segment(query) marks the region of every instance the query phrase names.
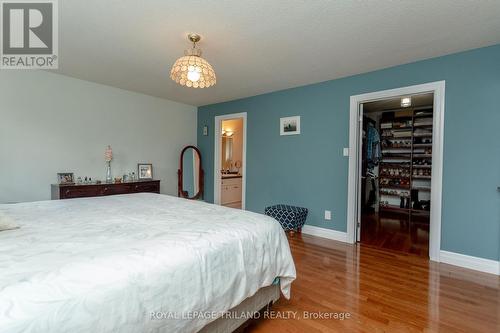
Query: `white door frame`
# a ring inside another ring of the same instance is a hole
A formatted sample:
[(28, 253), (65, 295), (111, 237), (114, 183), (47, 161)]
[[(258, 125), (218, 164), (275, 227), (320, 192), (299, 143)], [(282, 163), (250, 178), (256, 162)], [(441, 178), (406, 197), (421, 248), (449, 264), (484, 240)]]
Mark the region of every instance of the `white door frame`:
[(358, 139), (360, 131), (360, 104), (373, 101), (409, 95), (425, 93), (434, 93), (433, 109), (434, 113), (433, 122), (433, 144), (432, 149), (433, 157), (432, 164), (430, 225), (429, 246), (429, 254), (430, 260), (440, 262), (441, 231), (442, 187), (443, 165), (444, 114), (445, 94), (445, 81), (437, 81), (423, 84), (375, 92), (351, 96), (350, 101), (349, 158), (348, 191), (347, 232), (347, 242), (351, 243), (355, 243), (356, 239), (356, 231), (357, 225), (356, 221), (359, 217), (357, 213), (359, 176), (357, 172), (360, 163)]
[(222, 141), (221, 124), (223, 120), (243, 118), (243, 141), (242, 164), (242, 209), (246, 210), (246, 181), (247, 171), (246, 173), (247, 158), (246, 154), (247, 148), (247, 114), (245, 111), (240, 113), (226, 114), (215, 117), (214, 134), (214, 203), (220, 205), (221, 199), (221, 176), (220, 172), (221, 168), (221, 161), (220, 156), (222, 148)]

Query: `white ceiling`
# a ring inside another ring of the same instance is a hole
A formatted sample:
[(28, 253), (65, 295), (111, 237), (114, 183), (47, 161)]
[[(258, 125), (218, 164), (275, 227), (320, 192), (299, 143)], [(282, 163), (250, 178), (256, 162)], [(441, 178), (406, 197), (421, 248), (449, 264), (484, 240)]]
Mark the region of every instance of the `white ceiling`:
[[(83, 79), (198, 106), (319, 82), (473, 48), (500, 43), (500, 1), (470, 0), (333, 1), (323, 0), (258, 0), (252, 1), (198, 0), (63, 0), (59, 2), (60, 30), (60, 66), (59, 73)], [(206, 89), (195, 89), (179, 86), (169, 79), (170, 67), (189, 45), (185, 35), (190, 32), (200, 33), (203, 38), (200, 44), (206, 58), (213, 66), (217, 75), (217, 86)]]

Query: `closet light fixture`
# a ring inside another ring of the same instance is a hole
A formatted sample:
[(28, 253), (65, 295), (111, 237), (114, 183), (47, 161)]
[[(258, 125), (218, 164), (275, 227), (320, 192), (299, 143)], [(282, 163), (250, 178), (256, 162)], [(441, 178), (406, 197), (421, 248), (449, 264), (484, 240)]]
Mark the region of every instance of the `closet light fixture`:
[(409, 96), (405, 97), (402, 97), (401, 100), (401, 107), (410, 107), (411, 105), (411, 97)]
[(180, 85), (195, 88), (207, 88), (216, 84), (216, 77), (215, 72), (210, 64), (205, 59), (201, 57), (202, 51), (196, 44), (202, 38), (197, 34), (193, 33), (188, 35), (188, 38), (193, 44), (192, 48), (185, 50), (184, 56), (176, 60), (171, 69), (170, 78)]

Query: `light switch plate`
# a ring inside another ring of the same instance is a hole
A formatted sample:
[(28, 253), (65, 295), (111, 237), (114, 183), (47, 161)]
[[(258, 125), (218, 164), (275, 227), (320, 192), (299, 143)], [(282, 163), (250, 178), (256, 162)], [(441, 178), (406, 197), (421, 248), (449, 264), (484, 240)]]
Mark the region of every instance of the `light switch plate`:
[(324, 215), (324, 219), (327, 220), (331, 220), (331, 211), (327, 210), (325, 210)]
[(204, 126), (203, 129), (203, 134), (204, 136), (208, 136), (208, 126)]
[(343, 156), (349, 156), (349, 148), (343, 148)]

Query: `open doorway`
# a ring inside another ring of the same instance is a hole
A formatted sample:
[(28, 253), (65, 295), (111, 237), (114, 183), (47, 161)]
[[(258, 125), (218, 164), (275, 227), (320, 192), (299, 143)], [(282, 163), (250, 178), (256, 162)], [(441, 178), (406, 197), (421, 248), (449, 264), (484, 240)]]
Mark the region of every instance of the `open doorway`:
[[(417, 176), (430, 176), (430, 185), (420, 186), (416, 179), (403, 184), (408, 187), (409, 199), (397, 195), (402, 191), (392, 192), (390, 188), (385, 194), (394, 195), (396, 201), (376, 198), (371, 211), (375, 212), (375, 205), (386, 210), (401, 208), (415, 211), (414, 218), (419, 213), (426, 216), (418, 218), (427, 219), (428, 214), (428, 255), (431, 261), (440, 261), (441, 247), (441, 220), (442, 198), (443, 156), (445, 81), (437, 81), (429, 83), (355, 95), (350, 97), (349, 162), (348, 193), (347, 228), (347, 242), (352, 243), (359, 242), (363, 233), (361, 224), (363, 204), (362, 193), (368, 194), (362, 190), (363, 164), (363, 153), (362, 149), (364, 108), (367, 103), (391, 100), (396, 100), (400, 109), (412, 110), (410, 150), (413, 154), (413, 144), (422, 144), (419, 148), (425, 148), (423, 145), (430, 145), (430, 151), (419, 151), (414, 154), (422, 154), (422, 158), (431, 155), (430, 166), (423, 162), (416, 162), (417, 166), (422, 163), (431, 173), (419, 175), (420, 171), (415, 171)], [(432, 134), (426, 133), (432, 142), (417, 141), (415, 133), (420, 133), (419, 126), (414, 126), (415, 118), (431, 118), (424, 114), (415, 115), (420, 110), (402, 104), (409, 101), (405, 97), (432, 94), (432, 126), (427, 119), (420, 127), (430, 127)], [(400, 126), (405, 127), (411, 124), (396, 120), (396, 113), (389, 107), (388, 114), (384, 119), (392, 119), (384, 122), (391, 123), (383, 126)], [(382, 115), (379, 119), (373, 119), (375, 128), (378, 126), (380, 141), (384, 130), (389, 128), (381, 128)], [(391, 150), (392, 155), (402, 155), (397, 144), (403, 146), (405, 142), (396, 142), (396, 147), (392, 146), (385, 150)], [(411, 157), (407, 163), (411, 169), (401, 173), (413, 178), (414, 161)], [(385, 177), (384, 185), (401, 185), (401, 180), (390, 181), (391, 177)], [(396, 178), (401, 174), (400, 169), (395, 168), (391, 171), (388, 167), (385, 171)], [(429, 194), (430, 199), (427, 204), (420, 192), (426, 190)], [(418, 197), (412, 197), (412, 190), (414, 185), (419, 191)], [(392, 132), (409, 130), (407, 128), (391, 128)], [(378, 178), (377, 172), (382, 172), (379, 165), (379, 170), (374, 172), (374, 177)], [(374, 190), (380, 196), (380, 186)], [(399, 133), (395, 136), (405, 137), (405, 133)], [(394, 156), (395, 161), (402, 156)], [(402, 223), (393, 221), (397, 226)]]
[(360, 242), (367, 245), (428, 257), (429, 251), (430, 213), (432, 168), (433, 102), (433, 93), (423, 93), (362, 103), (361, 175), (360, 218)]
[(245, 209), (246, 167), (246, 113), (240, 113), (221, 116), (216, 117), (215, 122), (215, 148), (214, 189), (214, 202), (223, 206), (240, 209)]

